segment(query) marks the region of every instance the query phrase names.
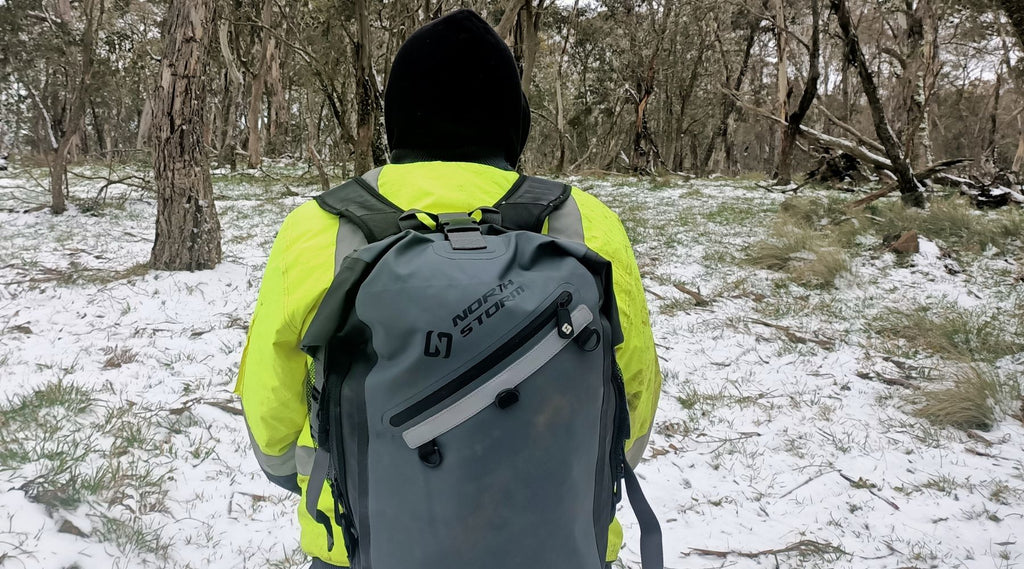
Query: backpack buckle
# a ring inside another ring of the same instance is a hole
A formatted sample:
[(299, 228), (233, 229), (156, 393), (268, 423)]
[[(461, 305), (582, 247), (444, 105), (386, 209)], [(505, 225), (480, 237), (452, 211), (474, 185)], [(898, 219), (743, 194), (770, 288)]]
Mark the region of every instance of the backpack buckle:
[(438, 215), (438, 226), (445, 235), (454, 250), (475, 250), (486, 249), (487, 247), (479, 226), (475, 220), (466, 213), (444, 213)]

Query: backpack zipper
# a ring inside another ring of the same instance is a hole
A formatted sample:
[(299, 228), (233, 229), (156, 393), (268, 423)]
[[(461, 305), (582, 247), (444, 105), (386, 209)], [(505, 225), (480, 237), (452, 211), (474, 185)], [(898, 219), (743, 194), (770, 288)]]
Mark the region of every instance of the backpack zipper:
[(388, 422), (394, 427), (402, 427), (443, 402), (484, 375), (521, 348), (554, 320), (558, 322), (560, 335), (562, 327), (567, 324), (572, 329), (571, 319), (567, 320), (569, 313), (568, 309), (573, 299), (572, 292), (562, 291), (557, 298), (523, 328), (497, 349), (485, 356), (467, 370), (392, 416)]
[(572, 341), (573, 335), (566, 336), (565, 329), (584, 329), (593, 319), (593, 315), (587, 305), (579, 305), (569, 313), (567, 322), (562, 327), (551, 327), (552, 319), (557, 324), (557, 318), (546, 320), (549, 327), (539, 342), (513, 361), (497, 367), (497, 373), (464, 395), (403, 432), (403, 439), (410, 448), (419, 448), (467, 421), (492, 405), (496, 405), (500, 408), (506, 408), (518, 401), (519, 395), (516, 388), (559, 354)]

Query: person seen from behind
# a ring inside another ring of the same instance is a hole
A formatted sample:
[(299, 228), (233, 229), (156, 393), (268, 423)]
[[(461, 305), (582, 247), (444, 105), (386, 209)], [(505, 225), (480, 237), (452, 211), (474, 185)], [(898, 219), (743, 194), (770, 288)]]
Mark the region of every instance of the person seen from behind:
[[(516, 171), (530, 130), (530, 112), (511, 51), (489, 25), (473, 11), (459, 10), (422, 27), (409, 38), (396, 55), (385, 92), (385, 121), (392, 163), (363, 175), (386, 199), (405, 210), (416, 209), (431, 212), (468, 212), (482, 205), (496, 203), (520, 177)], [(307, 378), (311, 362), (299, 345), (334, 277), (338, 219), (310, 200), (290, 213), (279, 230), (268, 259), (234, 390), (240, 395), (253, 450), (264, 473), (273, 483), (306, 498), (314, 454), (307, 405)], [(615, 349), (628, 399), (630, 436), (626, 444), (628, 461), (635, 467), (644, 453), (658, 401), (661, 378), (639, 271), (628, 239), (619, 218), (594, 196), (573, 187), (570, 200), (560, 207), (578, 207), (585, 245), (612, 263), (612, 279), (624, 341)], [(301, 500), (297, 511), (301, 548), (313, 558), (312, 569), (350, 566), (342, 543), (329, 550), (323, 527), (311, 517)], [(622, 544), (622, 528), (614, 519), (609, 529), (605, 561), (614, 561)], [(320, 510), (333, 512), (333, 499), (328, 486), (320, 496)], [(528, 553), (531, 543), (522, 543), (517, 545)]]

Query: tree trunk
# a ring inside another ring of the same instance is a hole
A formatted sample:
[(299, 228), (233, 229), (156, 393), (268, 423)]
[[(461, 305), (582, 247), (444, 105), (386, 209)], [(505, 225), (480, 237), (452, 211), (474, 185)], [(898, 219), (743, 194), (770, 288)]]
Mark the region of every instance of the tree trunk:
[(886, 152), (888, 159), (892, 162), (901, 194), (904, 203), (914, 207), (921, 207), (925, 205), (924, 195), (902, 148), (890, 127), (871, 71), (860, 45), (859, 39), (852, 23), (847, 0), (830, 0), (833, 11), (836, 15), (848, 55), (856, 65), (865, 95), (869, 104), (876, 133)]
[(1011, 170), (1018, 173), (1022, 171), (1022, 166), (1024, 166), (1024, 118), (1019, 113), (1017, 117), (1018, 129), (1018, 146), (1016, 154), (1011, 167)]
[[(790, 86), (788, 76), (788, 30), (785, 18), (785, 9), (784, 0), (771, 0), (775, 25), (776, 53), (776, 111), (779, 117), (786, 121), (789, 114), (789, 107), (788, 103)], [(786, 127), (782, 125), (774, 126), (775, 134), (772, 138), (776, 141), (777, 154), (780, 163), (786, 136)], [(788, 177), (785, 183), (788, 183)]]
[(262, 162), (262, 140), (263, 102), (264, 92), (270, 65), (270, 53), (273, 47), (273, 38), (267, 29), (272, 21), (273, 0), (264, 0), (261, 10), (261, 28), (259, 28), (259, 34), (262, 40), (255, 72), (252, 81), (247, 117), (248, 135), (248, 168), (258, 168)]
[(142, 149), (147, 147), (149, 143), (149, 138), (152, 121), (152, 95), (150, 94), (145, 100), (142, 111), (139, 116), (139, 129), (136, 141), (136, 149)]
[(69, 115), (65, 123), (66, 129), (54, 152), (50, 170), (51, 212), (56, 215), (66, 212), (65, 188), (68, 154), (76, 140), (83, 124), (92, 72), (97, 30), (101, 22), (104, 8), (103, 0), (85, 0), (83, 7), (85, 22), (81, 39), (82, 60), (79, 81), (71, 99)]
[(319, 132), (317, 116), (320, 112), (319, 107), (314, 114), (314, 106), (312, 92), (307, 91), (304, 105), (306, 124), (306, 149), (310, 159), (317, 171), (322, 191), (327, 191), (330, 187), (329, 179), (320, 156), (316, 149), (319, 138), (318, 134)]
[[(728, 147), (728, 136), (732, 115), (735, 110), (736, 102), (730, 95), (724, 94), (722, 101), (722, 111), (719, 124), (708, 141), (698, 167), (698, 175), (707, 175), (718, 140), (722, 140), (723, 146)], [(760, 21), (753, 21), (750, 26), (746, 40), (743, 58), (732, 87), (732, 91), (739, 92), (741, 88), (748, 69), (751, 56), (760, 26)], [(725, 83), (729, 87), (729, 81), (727, 76)]]
[(904, 33), (905, 52), (901, 60), (903, 69), (897, 89), (897, 95), (900, 106), (896, 115), (896, 138), (902, 142), (907, 161), (916, 169), (928, 164), (928, 150), (927, 109), (934, 91), (937, 71), (938, 39), (938, 21), (930, 0), (917, 0), (916, 7), (910, 0), (906, 0), (905, 11), (906, 27)]
[(557, 66), (555, 83), (556, 97), (556, 126), (558, 130), (558, 145), (559, 151), (556, 172), (565, 173), (566, 149), (566, 135), (564, 105), (562, 88), (563, 76), (563, 69), (573, 25), (578, 11), (579, 0), (574, 0), (573, 7), (562, 34), (563, 38), (563, 43)]
[(231, 171), (235, 171), (237, 166), (236, 152), (236, 115), (242, 88), (243, 78), (234, 62), (231, 52), (228, 33), (230, 24), (222, 20), (218, 25), (218, 34), (220, 51), (225, 65), (225, 94), (221, 109), (222, 137), (218, 145), (218, 164), (222, 167), (226, 165), (230, 167)]
[(817, 95), (820, 72), (820, 9), (818, 0), (811, 0), (812, 22), (812, 35), (809, 59), (809, 72), (800, 101), (796, 110), (785, 117), (786, 124), (783, 128), (783, 135), (780, 145), (776, 170), (776, 182), (784, 185), (790, 183), (792, 178), (792, 157), (797, 138), (801, 130), (801, 125)]
[(986, 134), (982, 159), (990, 162), (994, 166), (996, 165), (998, 150), (998, 116), (999, 112), (1003, 78), (1002, 68), (997, 71), (996, 80), (993, 89), (993, 94), (990, 114), (988, 118), (989, 128)]
[(221, 259), (220, 227), (214, 203), (211, 177), (203, 140), (205, 125), (206, 86), (205, 82), (214, 17), (215, 0), (171, 0), (163, 32), (164, 50), (160, 65), (159, 83), (154, 99), (154, 179), (157, 191), (156, 237), (150, 261), (152, 268), (163, 270), (200, 270), (214, 268)]
[(353, 62), (357, 86), (356, 132), (355, 149), (355, 171), (360, 174), (373, 168), (374, 160), (373, 152), (375, 95), (373, 85), (369, 23), (366, 0), (355, 0), (355, 12), (357, 24), (357, 31), (353, 44)]

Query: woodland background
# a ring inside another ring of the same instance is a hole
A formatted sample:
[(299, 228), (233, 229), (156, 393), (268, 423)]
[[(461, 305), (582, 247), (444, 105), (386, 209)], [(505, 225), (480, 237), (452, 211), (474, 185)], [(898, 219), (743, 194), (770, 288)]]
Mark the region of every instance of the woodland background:
[[(187, 181), (189, 167), (259, 168), (267, 157), (306, 162), (323, 185), (387, 162), (382, 95), (395, 51), (414, 29), (458, 7), (473, 7), (495, 26), (514, 51), (533, 110), (533, 131), (522, 168), (539, 173), (633, 172), (643, 174), (671, 172), (700, 176), (762, 174), (784, 183), (816, 165), (822, 178), (858, 174), (852, 160), (877, 170), (913, 204), (921, 205), (920, 192), (931, 180), (955, 186), (963, 179), (945, 175), (953, 165), (989, 179), (1021, 172), (1024, 157), (1024, 0), (572, 0), (447, 1), (443, 0), (304, 0), (0, 0), (0, 154), (49, 166), (53, 213), (64, 211), (69, 163), (86, 160), (113, 163), (154, 161), (154, 181), (131, 173), (108, 181), (151, 187), (166, 197), (191, 185), (209, 188), (208, 173)], [(170, 143), (172, 125), (188, 125), (190, 135)], [(215, 231), (215, 212), (207, 211), (198, 225)], [(212, 264), (193, 260), (164, 267), (199, 268)], [(192, 226), (167, 222), (186, 233)]]

